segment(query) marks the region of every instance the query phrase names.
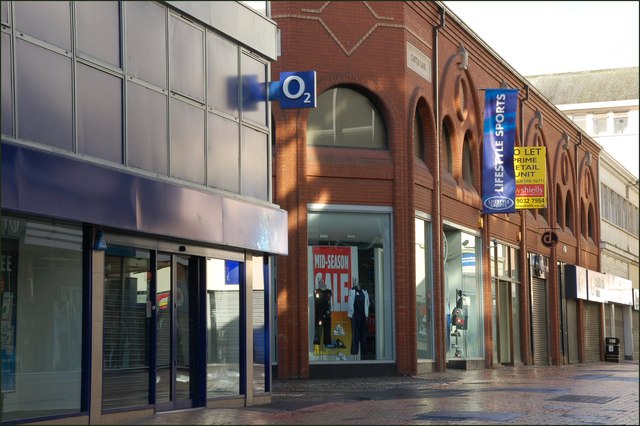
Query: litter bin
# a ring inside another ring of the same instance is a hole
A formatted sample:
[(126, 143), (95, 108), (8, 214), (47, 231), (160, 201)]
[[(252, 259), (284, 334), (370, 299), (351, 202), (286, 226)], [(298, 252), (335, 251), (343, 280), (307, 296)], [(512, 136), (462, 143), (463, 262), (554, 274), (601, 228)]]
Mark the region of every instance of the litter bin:
[(620, 340), (616, 337), (605, 337), (605, 362), (619, 362), (619, 346)]

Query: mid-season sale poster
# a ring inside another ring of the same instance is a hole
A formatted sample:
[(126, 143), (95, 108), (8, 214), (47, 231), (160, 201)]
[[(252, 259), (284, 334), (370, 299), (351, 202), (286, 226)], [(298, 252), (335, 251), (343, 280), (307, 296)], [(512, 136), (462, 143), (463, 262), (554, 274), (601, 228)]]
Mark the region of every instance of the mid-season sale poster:
[[(351, 322), (348, 317), (349, 301), (348, 300), (353, 278), (357, 278), (357, 248), (348, 246), (309, 246), (309, 307), (310, 329), (309, 327), (311, 352), (320, 359), (339, 359), (346, 360), (351, 346)], [(330, 308), (331, 313), (328, 319), (316, 312), (317, 300), (318, 295), (323, 293), (324, 289), (330, 290), (331, 298)], [(330, 336), (324, 336), (327, 331)]]

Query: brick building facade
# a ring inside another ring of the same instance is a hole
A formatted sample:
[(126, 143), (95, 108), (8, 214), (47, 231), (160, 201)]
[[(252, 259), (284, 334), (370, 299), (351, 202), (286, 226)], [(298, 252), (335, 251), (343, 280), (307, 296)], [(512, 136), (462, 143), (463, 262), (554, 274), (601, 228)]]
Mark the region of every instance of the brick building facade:
[[(317, 109), (285, 110), (273, 105), (273, 155), (274, 201), (288, 212), (289, 255), (277, 258), (275, 300), (277, 313), (275, 374), (281, 378), (330, 377), (353, 374), (411, 374), (455, 368), (491, 368), (496, 365), (579, 363), (601, 354), (603, 306), (581, 297), (566, 297), (564, 265), (577, 265), (591, 271), (599, 269), (598, 146), (439, 2), (285, 2), (272, 2), (272, 18), (281, 30), (281, 55), (272, 66), (272, 82), (283, 71), (316, 70), (318, 105)], [(481, 194), (484, 88), (518, 88), (516, 146), (546, 146), (547, 199), (547, 208), (507, 214), (483, 214)], [(332, 290), (331, 339), (325, 346), (312, 301), (321, 281)], [(354, 352), (358, 330), (350, 308), (352, 291), (359, 282), (370, 297), (365, 342)], [(324, 260), (345, 256), (348, 267), (324, 268)], [(547, 247), (541, 237), (548, 231), (554, 231), (558, 243)], [(464, 315), (456, 325), (456, 312)]]

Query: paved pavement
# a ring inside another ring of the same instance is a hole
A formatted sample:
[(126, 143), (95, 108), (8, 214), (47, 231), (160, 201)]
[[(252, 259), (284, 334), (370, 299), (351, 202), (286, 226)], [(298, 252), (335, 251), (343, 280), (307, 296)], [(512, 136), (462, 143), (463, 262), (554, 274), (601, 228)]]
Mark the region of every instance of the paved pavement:
[(639, 426), (639, 362), (622, 361), (618, 363), (594, 363), (538, 367), (532, 366), (510, 367), (472, 371), (452, 370), (409, 377), (390, 377), (335, 380), (275, 380), (273, 384), (272, 403), (234, 409), (199, 409), (159, 414), (135, 423), (142, 425), (167, 425), (178, 424), (201, 425), (257, 425), (284, 424), (307, 425), (370, 425), (517, 424), (540, 425), (544, 424), (599, 425), (627, 424)]

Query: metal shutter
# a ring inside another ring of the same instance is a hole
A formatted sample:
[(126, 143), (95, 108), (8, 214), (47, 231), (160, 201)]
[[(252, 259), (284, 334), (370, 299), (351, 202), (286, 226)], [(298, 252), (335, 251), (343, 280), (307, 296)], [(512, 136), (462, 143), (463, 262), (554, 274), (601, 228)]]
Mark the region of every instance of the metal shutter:
[(547, 329), (548, 325), (547, 314), (546, 280), (534, 277), (532, 277), (532, 318), (533, 358), (534, 365), (549, 365), (548, 338), (548, 333)]
[(210, 291), (208, 294), (210, 301), (210, 311), (212, 328), (217, 331), (212, 335), (216, 338), (215, 342), (209, 342), (212, 346), (212, 358), (207, 362), (215, 362), (238, 363), (240, 362), (240, 299), (238, 291)]
[(577, 321), (577, 305), (576, 300), (568, 299), (566, 302), (566, 319), (568, 339), (568, 361), (570, 364), (579, 362), (578, 338)]
[(600, 360), (601, 345), (600, 338), (600, 303), (585, 302), (585, 362), (599, 362)]

